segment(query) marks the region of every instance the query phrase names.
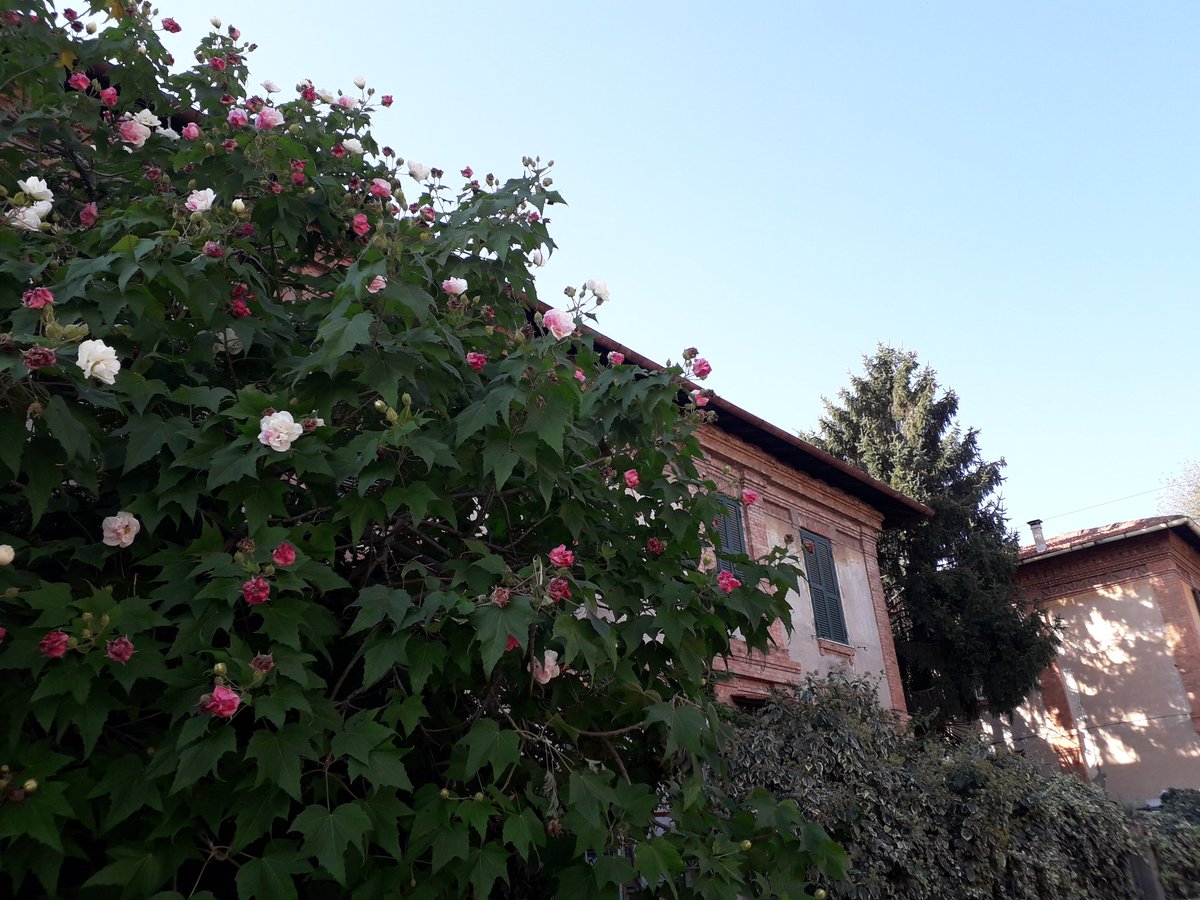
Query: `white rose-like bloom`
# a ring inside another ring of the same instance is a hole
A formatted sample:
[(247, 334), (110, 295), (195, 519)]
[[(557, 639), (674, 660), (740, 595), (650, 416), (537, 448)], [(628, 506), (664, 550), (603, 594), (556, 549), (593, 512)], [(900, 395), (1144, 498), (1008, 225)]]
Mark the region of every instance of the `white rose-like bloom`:
[(540, 267), (545, 265), (545, 258), (540, 249), (535, 249), (529, 253), (529, 260), (531, 264)]
[(585, 289), (592, 291), (600, 300), (607, 302), (609, 299), (609, 290), (606, 281), (599, 279), (588, 279), (585, 283)]
[(6, 566), (11, 564), (15, 558), (15, 553), (14, 549), (11, 545), (3, 544), (0, 547), (0, 566)]
[(157, 129), (160, 125), (160, 118), (148, 109), (143, 109), (133, 116), (133, 120), (144, 126)]
[(562, 310), (550, 309), (543, 316), (543, 322), (545, 326), (556, 339), (560, 340), (571, 335), (575, 329), (575, 324), (571, 316)]
[(102, 521), (103, 539), (104, 545), (125, 548), (131, 546), (142, 525), (131, 512), (121, 510), (115, 516), (107, 517)]
[(41, 218), (33, 208), (20, 208), (12, 211), (8, 216), (7, 220), (11, 226), (20, 230), (31, 231), (39, 231), (41, 223)]
[(159, 128), (157, 133), (163, 137), (175, 141), (180, 140), (180, 134), (172, 129), (164, 126)]
[(216, 198), (215, 192), (211, 189), (193, 191), (189, 194), (186, 204), (187, 209), (194, 212), (205, 212), (210, 211)]
[(284, 452), (290, 449), (292, 443), (304, 433), (301, 425), (295, 422), (291, 413), (286, 411), (282, 411), (261, 417), (259, 441), (277, 452)]
[(423, 181), (429, 177), (431, 171), (430, 167), (422, 163), (413, 161), (408, 161), (408, 172), (416, 181)]
[(363, 145), (358, 139), (352, 138), (346, 138), (341, 143), (345, 150), (355, 155), (363, 155), (364, 151)]
[(354, 82), (355, 86), (361, 89), (365, 88), (366, 82), (365, 76), (359, 76), (355, 77)]
[(271, 93), (275, 93), (280, 92), (281, 89), (277, 83), (269, 79), (261, 82), (261, 85), (266, 92)]
[(562, 673), (558, 661), (558, 652), (551, 650), (546, 650), (544, 656), (544, 661), (540, 662), (535, 658), (532, 662), (531, 668), (536, 683), (544, 685)]
[(53, 198), (53, 194), (48, 185), (43, 179), (36, 177), (31, 177), (17, 182), (18, 186), (28, 199), (34, 201), (51, 201)]
[(217, 335), (212, 350), (214, 354), (221, 352), (225, 352), (229, 354), (236, 354), (242, 351), (243, 345), (236, 333), (232, 328), (225, 328), (223, 332)]
[(115, 378), (121, 367), (121, 363), (117, 358), (114, 348), (108, 346), (100, 340), (84, 340), (78, 347), (77, 365), (89, 377), (93, 377), (106, 384), (111, 385), (115, 383)]
[(317, 89), (316, 93), (319, 99), (329, 104), (333, 104), (335, 101), (335, 97), (333, 93), (326, 89)]

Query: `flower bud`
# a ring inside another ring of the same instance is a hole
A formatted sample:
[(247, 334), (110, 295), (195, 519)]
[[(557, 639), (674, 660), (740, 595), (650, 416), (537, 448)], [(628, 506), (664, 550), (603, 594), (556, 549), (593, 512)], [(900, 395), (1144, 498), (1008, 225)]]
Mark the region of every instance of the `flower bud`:
[(225, 675), (227, 671), (226, 664), (218, 662), (212, 667), (213, 674), (219, 677)]
[(409, 393), (405, 392), (401, 398), (402, 404), (406, 409), (411, 407), (412, 403), (412, 398)]
[(211, 142), (206, 142), (204, 146), (206, 151), (211, 154), (215, 152), (215, 145)]
[(191, 222), (199, 222), (203, 220), (204, 216), (202, 212), (196, 211), (190, 214), (189, 218)]
[(6, 566), (11, 564), (15, 558), (15, 552), (13, 546), (6, 544), (2, 544), (0, 547), (0, 566)]
[(827, 892), (823, 888), (819, 888), (813, 893), (814, 900), (826, 900)]
[(473, 799), (477, 802), (483, 802), (486, 796), (481, 792), (476, 792)]
[(294, 123), (288, 126), (288, 132), (294, 135), (300, 133), (301, 129), (300, 124)]
[(387, 406), (385, 402), (381, 399), (377, 399), (374, 403), (374, 408), (378, 411), (382, 412), (386, 410)]
[(574, 298), (576, 295), (576, 288), (569, 286), (564, 289), (564, 294), (569, 297)]
[(354, 81), (355, 86), (362, 90), (366, 86), (366, 81), (365, 77), (360, 75), (355, 78)]
[(235, 198), (232, 202), (230, 207), (233, 212), (240, 215), (246, 211), (246, 207), (242, 198)]
[(10, 768), (8, 764), (0, 765), (0, 773), (6, 774), (10, 772)]
[(216, 29), (220, 29), (222, 25), (221, 20), (217, 17), (212, 17), (210, 20), (212, 27)]
[(743, 840), (740, 844), (740, 849), (744, 851), (750, 850), (753, 846), (751, 840)]
[(440, 797), (444, 800), (449, 799), (450, 793), (448, 789), (444, 788), (439, 792)]
[(89, 35), (94, 35), (97, 31), (97, 25), (93, 22), (88, 22), (86, 25), (86, 30)]
[(27, 779), (25, 782), (23, 787), (26, 793), (33, 793), (38, 789), (39, 785), (35, 779)]

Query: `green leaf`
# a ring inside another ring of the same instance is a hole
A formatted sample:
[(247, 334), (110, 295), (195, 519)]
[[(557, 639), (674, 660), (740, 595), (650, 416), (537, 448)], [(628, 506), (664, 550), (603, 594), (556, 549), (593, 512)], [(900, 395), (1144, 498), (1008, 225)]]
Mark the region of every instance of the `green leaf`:
[(345, 851), (350, 844), (361, 849), (363, 836), (371, 827), (371, 819), (357, 803), (345, 803), (331, 811), (321, 806), (309, 806), (297, 816), (292, 825), (292, 831), (301, 833), (304, 837), (303, 853), (316, 859), (341, 885), (345, 886)]
[(299, 860), (295, 844), (288, 841), (272, 841), (264, 850), (262, 857), (241, 864), (236, 877), (239, 900), (299, 900), (293, 877), (311, 871), (311, 866)]
[[(635, 852), (635, 865), (637, 872), (641, 875), (653, 886), (663, 877), (670, 885), (672, 881), (670, 875), (684, 871), (685, 866), (681, 856), (672, 844), (663, 835), (637, 845)], [(673, 885), (671, 893), (675, 893)]]
[(491, 719), (480, 719), (474, 723), (471, 729), (461, 742), (468, 750), (464, 773), (464, 778), (471, 778), (486, 764), (491, 765), (494, 778), (498, 780), (509, 765), (515, 765), (519, 759), (519, 737), (515, 731), (507, 730), (501, 731), (498, 723)]
[(474, 896), (478, 898), (490, 897), (492, 886), (498, 878), (508, 884), (507, 869), (507, 855), (503, 847), (495, 843), (490, 843), (473, 853), (470, 862), (469, 879), (474, 891)]
[[(266, 785), (239, 795), (236, 829), (231, 849), (238, 850), (243, 848), (266, 833), (277, 819), (287, 817), (291, 807), (288, 798), (273, 785)], [(260, 768), (259, 777), (263, 776)]]
[(543, 846), (545, 842), (544, 833), (544, 828), (541, 821), (531, 809), (525, 808), (518, 814), (510, 814), (505, 820), (503, 828), (503, 840), (511, 845), (524, 861), (529, 859), (529, 851), (532, 846)]
[(297, 724), (289, 724), (274, 732), (264, 728), (257, 730), (251, 738), (246, 750), (246, 757), (258, 761), (256, 787), (269, 780), (280, 787), (296, 800), (301, 800), (300, 774), (301, 770), (301, 760), (312, 758), (311, 730)]
[(506, 606), (501, 607), (492, 603), (486, 603), (476, 608), (471, 616), (472, 623), (476, 628), (485, 675), (490, 676), (496, 664), (506, 651), (509, 637), (516, 637), (525, 646), (529, 627), (538, 621), (538, 613), (532, 608), (529, 598), (515, 595)]
[(174, 794), (215, 770), (222, 756), (236, 749), (236, 735), (233, 728), (226, 725), (208, 734), (202, 739), (180, 753), (175, 778), (169, 793)]
[(88, 430), (78, 419), (59, 395), (54, 395), (44, 409), (43, 416), (55, 438), (59, 441), (69, 457), (87, 458), (90, 454), (91, 442)]
[(664, 724), (667, 739), (664, 753), (669, 754), (681, 747), (697, 755), (701, 752), (703, 739), (708, 732), (708, 722), (703, 712), (694, 706), (661, 702), (647, 708), (645, 723), (660, 723)]
[(431, 870), (434, 874), (439, 871), (452, 861), (456, 859), (467, 859), (469, 851), (469, 834), (468, 827), (465, 823), (457, 822), (448, 827), (443, 828), (435, 835), (432, 852)]
[(383, 585), (373, 585), (361, 591), (357, 600), (349, 605), (361, 609), (348, 632), (351, 635), (379, 624), (386, 616), (397, 627), (404, 625), (406, 613), (414, 607), (410, 595), (402, 589), (393, 589)]

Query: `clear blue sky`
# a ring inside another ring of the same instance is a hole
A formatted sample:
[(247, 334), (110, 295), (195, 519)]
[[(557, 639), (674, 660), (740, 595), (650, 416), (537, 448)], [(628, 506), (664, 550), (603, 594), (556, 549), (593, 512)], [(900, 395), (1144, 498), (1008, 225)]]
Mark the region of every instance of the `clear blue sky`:
[(397, 102), (376, 118), (376, 136), (404, 156), (446, 169), (515, 174), (524, 153), (557, 160), (555, 180), (571, 205), (552, 215), (559, 250), (538, 277), (541, 297), (554, 304), (563, 286), (604, 277), (614, 298), (601, 311), (601, 330), (661, 361), (694, 344), (715, 366), (708, 384), (729, 399), (788, 430), (804, 430), (880, 340), (914, 350), (961, 396), (960, 421), (980, 429), (986, 455), (1008, 459), (1005, 501), (1014, 526), (1040, 515), (1049, 534), (1156, 513), (1157, 494), (1106, 502), (1155, 488), (1200, 451), (1193, 393), (1200, 239), (1200, 4), (1185, 2), (872, 2), (684, 3), (306, 2), (162, 0), (162, 10), (185, 26), (171, 46), (188, 49), (214, 14), (262, 45), (251, 59), (253, 80), (274, 79), (288, 92), (300, 78), (349, 91), (357, 74)]

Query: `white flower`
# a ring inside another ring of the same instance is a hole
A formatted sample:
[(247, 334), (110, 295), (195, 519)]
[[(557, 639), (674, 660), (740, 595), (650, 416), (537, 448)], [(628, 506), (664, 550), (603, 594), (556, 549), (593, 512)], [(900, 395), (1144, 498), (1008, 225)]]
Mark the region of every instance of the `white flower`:
[(418, 162), (408, 161), (408, 173), (416, 180), (420, 182), (429, 177), (431, 171), (430, 167)]
[(575, 329), (575, 322), (568, 313), (557, 309), (549, 309), (543, 315), (543, 323), (555, 338), (560, 340), (571, 335)]
[(106, 345), (100, 340), (85, 340), (80, 344), (78, 349), (77, 364), (87, 377), (93, 377), (106, 384), (113, 385), (121, 366), (114, 349)]
[(551, 650), (546, 650), (544, 654), (544, 662), (540, 662), (535, 658), (532, 662), (531, 667), (534, 679), (540, 684), (545, 684), (562, 673), (558, 663), (558, 652)]
[(544, 256), (540, 249), (535, 249), (529, 253), (529, 260), (531, 264), (539, 267), (544, 266), (545, 262)]
[(318, 98), (327, 103), (332, 104), (335, 102), (335, 95), (330, 91), (324, 88), (315, 90)]
[(13, 546), (6, 544), (2, 544), (0, 547), (0, 566), (6, 566), (11, 564), (15, 557), (15, 552)]
[(212, 189), (205, 189), (203, 190), (197, 190), (190, 193), (186, 202), (186, 206), (190, 211), (197, 212), (205, 212), (211, 210), (213, 203), (215, 202), (216, 196)]
[(243, 345), (235, 331), (231, 328), (226, 328), (222, 333), (218, 334), (212, 349), (214, 354), (224, 351), (229, 354), (236, 354), (242, 351)]
[(21, 230), (34, 231), (40, 230), (41, 222), (41, 218), (35, 208), (20, 208), (14, 210), (8, 214), (8, 221), (13, 227)]
[(218, 17), (213, 17), (209, 20), (213, 28), (217, 29), (221, 28), (222, 22)]
[(365, 152), (362, 144), (358, 139), (352, 138), (346, 138), (341, 143), (345, 150), (355, 155), (361, 155)]
[(271, 93), (275, 93), (280, 92), (281, 89), (277, 83), (268, 79), (261, 82), (261, 85), (266, 92)]
[(355, 78), (354, 81), (355, 86), (361, 89), (365, 88), (366, 82), (365, 77), (360, 75)]
[(585, 283), (585, 289), (590, 291), (602, 301), (607, 302), (609, 299), (609, 290), (606, 281), (599, 279), (588, 279)]
[(159, 128), (157, 133), (161, 136), (170, 140), (176, 141), (180, 139), (180, 134), (172, 129), (164, 126)]
[(286, 411), (282, 411), (263, 416), (260, 422), (260, 431), (259, 438), (260, 442), (278, 452), (284, 452), (290, 449), (291, 444), (303, 434), (303, 427), (295, 422), (291, 413)]
[(240, 215), (245, 212), (246, 208), (245, 204), (242, 198), (235, 198), (232, 202), (230, 207), (233, 212)]
[(108, 546), (115, 546), (124, 548), (130, 546), (141, 528), (141, 524), (133, 514), (127, 511), (121, 510), (115, 516), (107, 517), (102, 521), (103, 543)]
[(31, 177), (27, 179), (18, 181), (18, 186), (28, 199), (34, 201), (49, 201), (53, 199), (53, 194), (44, 180), (37, 177)]
[(133, 116), (133, 120), (144, 126), (157, 129), (160, 125), (160, 118), (148, 109), (143, 109)]

